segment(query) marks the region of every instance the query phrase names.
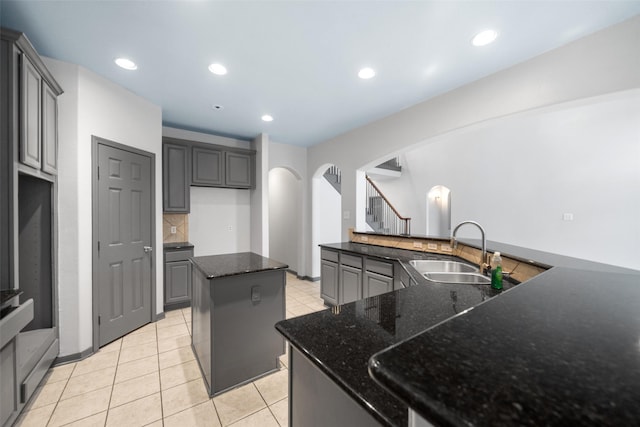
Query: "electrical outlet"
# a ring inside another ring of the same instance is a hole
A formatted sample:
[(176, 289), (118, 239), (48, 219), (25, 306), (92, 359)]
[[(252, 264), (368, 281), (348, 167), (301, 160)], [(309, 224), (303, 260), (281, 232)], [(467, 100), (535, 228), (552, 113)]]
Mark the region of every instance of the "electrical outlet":
[(445, 252), (451, 252), (452, 250), (451, 245), (447, 244), (441, 244), (441, 250)]
[(364, 242), (368, 242), (368, 236), (361, 236), (361, 241)]
[(573, 221), (573, 214), (571, 213), (564, 213), (563, 216), (563, 220), (566, 221)]
[(438, 247), (437, 243), (428, 243), (427, 246), (428, 249), (431, 250), (437, 250), (438, 248)]
[(413, 248), (422, 248), (423, 246), (422, 242), (416, 241), (414, 241), (413, 244)]
[(170, 233), (172, 234), (176, 234), (177, 232), (177, 227), (175, 226), (171, 226), (170, 229)]
[(232, 225), (228, 225), (228, 226), (227, 228), (230, 233), (232, 230)]

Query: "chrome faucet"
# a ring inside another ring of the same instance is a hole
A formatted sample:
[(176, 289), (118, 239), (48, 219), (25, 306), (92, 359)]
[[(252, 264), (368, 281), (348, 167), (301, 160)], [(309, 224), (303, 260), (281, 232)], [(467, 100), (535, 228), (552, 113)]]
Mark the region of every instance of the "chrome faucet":
[(456, 234), (458, 230), (462, 225), (466, 224), (470, 224), (474, 225), (478, 227), (481, 233), (482, 241), (482, 251), (481, 260), (479, 264), (480, 273), (484, 274), (488, 270), (489, 266), (487, 258), (486, 243), (485, 232), (482, 226), (477, 222), (468, 220), (460, 223), (453, 230), (450, 242), (452, 249), (455, 249), (457, 246)]

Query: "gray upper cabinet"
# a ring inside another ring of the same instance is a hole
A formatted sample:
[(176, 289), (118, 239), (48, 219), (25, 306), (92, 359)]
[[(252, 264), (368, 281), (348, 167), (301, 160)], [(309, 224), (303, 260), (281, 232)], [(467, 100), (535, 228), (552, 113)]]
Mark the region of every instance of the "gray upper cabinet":
[(20, 140), (20, 162), (37, 169), (41, 169), (41, 94), (42, 80), (40, 75), (26, 55), (22, 54), (20, 57), (21, 61), (21, 80), (22, 84), (20, 90), (21, 113), (20, 118), (21, 125)]
[(190, 213), (190, 186), (214, 187), (223, 188), (249, 189), (255, 187), (255, 151), (179, 139), (163, 137), (163, 211), (169, 213)]
[(220, 150), (198, 146), (194, 146), (192, 153), (192, 185), (201, 186), (224, 186), (224, 153)]
[[(22, 33), (2, 28), (2, 50), (1, 54), (3, 66), (2, 72), (5, 85), (2, 91), (6, 102), (2, 114), (2, 127), (6, 129), (16, 129), (15, 133), (3, 133), (3, 144), (15, 144), (19, 165), (28, 167), (21, 167), (21, 172), (52, 181), (57, 171), (57, 97), (63, 92), (30, 43)], [(16, 112), (11, 114), (4, 112)]]
[(57, 172), (58, 129), (57, 126), (58, 121), (57, 98), (56, 94), (46, 82), (42, 82), (42, 170), (47, 173), (54, 174), (58, 173)]
[(190, 191), (189, 168), (191, 156), (191, 150), (189, 146), (164, 142), (163, 147), (163, 211), (170, 213), (189, 213), (190, 209)]
[(225, 152), (225, 159), (226, 168), (225, 179), (225, 184), (227, 187), (242, 188), (248, 188), (252, 187), (253, 172), (253, 156), (249, 154), (233, 152)]

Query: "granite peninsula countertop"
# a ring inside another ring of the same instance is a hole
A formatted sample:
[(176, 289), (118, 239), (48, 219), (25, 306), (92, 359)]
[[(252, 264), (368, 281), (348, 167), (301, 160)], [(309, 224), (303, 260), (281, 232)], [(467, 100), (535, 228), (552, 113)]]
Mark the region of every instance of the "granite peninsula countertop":
[(501, 426), (524, 425), (638, 425), (640, 413), (640, 275), (618, 274), (561, 268), (552, 268), (497, 298), (377, 354), (369, 361), (372, 376), (428, 421), (436, 425), (465, 426), (472, 425)]
[(272, 259), (250, 252), (194, 257), (190, 258), (194, 266), (200, 270), (209, 279), (238, 275), (248, 273), (253, 273), (270, 270), (287, 269), (288, 265)]
[[(418, 285), (339, 306), (319, 312), (282, 321), (276, 324), (276, 328), (293, 346), (304, 354), (324, 373), (371, 413), (381, 424), (391, 426), (407, 426), (407, 405), (386, 391), (369, 376), (367, 368), (369, 358), (375, 353), (407, 339), (484, 301), (501, 293), (486, 285), (444, 284), (429, 282), (411, 268), (405, 268)], [(451, 259), (451, 256), (415, 252), (406, 250), (380, 247), (348, 242), (322, 245), (323, 248), (336, 249), (405, 263), (412, 259)], [(505, 280), (505, 288), (513, 287)]]
[[(408, 421), (407, 408), (412, 407), (435, 425), (534, 425), (558, 423), (552, 405), (563, 398), (579, 406), (575, 410), (582, 418), (566, 418), (584, 425), (602, 424), (594, 410), (611, 415), (610, 421), (640, 419), (640, 411), (628, 405), (640, 399), (640, 310), (640, 272), (617, 274), (555, 267), (516, 287), (505, 282), (507, 291), (496, 291), (485, 285), (440, 284), (426, 281), (407, 262), (412, 259), (452, 259), (450, 256), (348, 242), (320, 245), (324, 248), (350, 252), (399, 262), (419, 285), (276, 323), (276, 328), (288, 341), (383, 425), (405, 427)], [(535, 393), (536, 379), (549, 389), (549, 398), (541, 401)], [(512, 408), (504, 408), (505, 389), (513, 393)], [(558, 402), (560, 415), (569, 410), (569, 404)], [(493, 407), (501, 406), (498, 417), (489, 418)], [(376, 380), (368, 373), (369, 360), (376, 353), (371, 370)], [(619, 406), (620, 412), (605, 406), (610, 401)], [(480, 410), (473, 398), (489, 406)], [(455, 402), (461, 386), (464, 400)], [(501, 381), (493, 381), (488, 375), (496, 375)], [(454, 382), (463, 377), (467, 385)], [(542, 358), (536, 365), (534, 354)], [(463, 407), (465, 402), (471, 402), (468, 410)], [(433, 349), (425, 350), (426, 341)]]

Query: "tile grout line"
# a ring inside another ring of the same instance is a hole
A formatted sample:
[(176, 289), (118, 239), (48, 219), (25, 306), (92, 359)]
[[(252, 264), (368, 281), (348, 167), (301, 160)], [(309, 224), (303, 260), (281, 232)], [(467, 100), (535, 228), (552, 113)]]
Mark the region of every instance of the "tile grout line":
[(161, 416), (160, 421), (164, 427), (164, 402), (163, 395), (162, 380), (160, 370), (160, 356), (159, 341), (157, 325), (155, 325), (156, 339), (156, 351), (157, 349), (156, 357), (157, 355), (158, 372), (157, 370), (159, 388), (160, 402), (160, 414)]
[(49, 416), (45, 425), (47, 426), (50, 424), (54, 414), (61, 400), (63, 394), (67, 387), (71, 377), (77, 366), (76, 362), (73, 367), (73, 368), (69, 374), (69, 377), (67, 377), (65, 384), (62, 391), (59, 396), (51, 413)]
[(120, 337), (120, 347), (118, 351), (118, 356), (116, 362), (116, 369), (114, 373), (114, 375), (111, 386), (111, 392), (109, 397), (109, 401), (107, 405), (105, 418), (104, 423), (103, 425), (106, 427), (109, 417), (110, 407), (116, 382), (115, 382), (118, 374), (120, 357), (121, 354), (124, 337)]

